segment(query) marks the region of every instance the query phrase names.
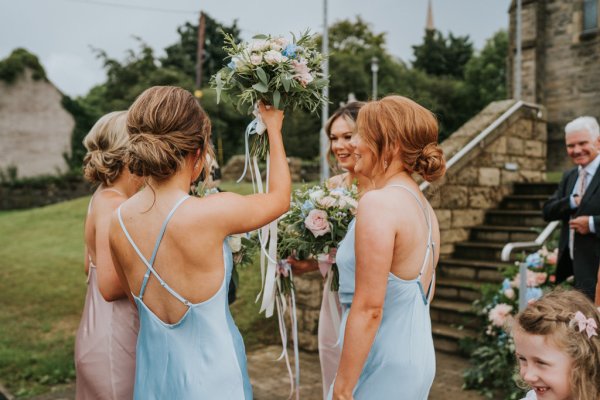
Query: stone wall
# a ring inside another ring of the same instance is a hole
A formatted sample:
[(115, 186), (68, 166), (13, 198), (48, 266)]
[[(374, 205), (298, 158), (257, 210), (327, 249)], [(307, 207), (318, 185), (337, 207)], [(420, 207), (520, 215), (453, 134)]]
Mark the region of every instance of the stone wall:
[[(547, 109), (548, 131), (548, 158), (547, 163), (549, 170), (559, 170), (567, 168), (570, 164), (564, 146), (564, 125), (580, 115), (592, 115), (600, 120), (600, 30), (583, 32), (583, 0), (523, 0), (522, 13), (522, 96), (524, 100), (544, 105)], [(510, 11), (509, 93), (514, 93), (514, 56), (516, 49), (516, 7), (513, 0)]]
[[(424, 191), (434, 208), (440, 225), (441, 237), (440, 250), (443, 256), (453, 253), (454, 244), (467, 239), (471, 228), (483, 222), (485, 211), (496, 207), (504, 196), (511, 193), (513, 182), (536, 182), (545, 180), (546, 162), (546, 123), (544, 110), (528, 106), (524, 106), (499, 126), (479, 145), (448, 170), (445, 177)], [(317, 351), (317, 334), (318, 318), (322, 293), (322, 278), (317, 272), (296, 278), (299, 330), (299, 345), (307, 351)], [(448, 160), (513, 105), (515, 100), (507, 100), (492, 103), (447, 139), (441, 145)]]
[[(438, 217), (441, 233), (440, 253), (447, 256), (453, 252), (455, 243), (467, 240), (471, 228), (483, 222), (485, 211), (496, 207), (504, 196), (511, 193), (513, 182), (539, 182), (545, 180), (546, 164), (546, 123), (543, 109), (525, 106), (489, 134), (482, 145), (476, 147), (456, 164), (449, 168), (445, 177), (428, 188), (425, 193)], [(512, 99), (492, 103), (446, 140), (441, 145), (448, 160), (515, 103)]]
[(14, 83), (10, 84), (0, 80), (0, 169), (5, 170), (11, 167), (16, 167), (18, 178), (55, 174), (66, 171), (67, 165), (64, 158), (64, 154), (70, 154), (72, 133), (75, 123), (73, 117), (62, 106), (62, 94), (49, 82), (42, 80), (32, 80), (30, 70), (26, 70), (23, 76)]

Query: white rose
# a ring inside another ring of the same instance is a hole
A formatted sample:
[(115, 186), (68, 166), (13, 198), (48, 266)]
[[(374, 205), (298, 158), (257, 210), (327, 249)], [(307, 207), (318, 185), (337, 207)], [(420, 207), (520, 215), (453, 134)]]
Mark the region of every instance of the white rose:
[(264, 61), (271, 65), (283, 62), (287, 60), (287, 57), (283, 56), (280, 52), (272, 50), (268, 50), (264, 55)]
[(262, 60), (262, 55), (260, 54), (255, 54), (257, 53), (250, 55), (250, 61), (253, 65), (257, 65), (261, 64)]
[(277, 37), (279, 38), (274, 39), (274, 42), (278, 44), (281, 47), (279, 48), (284, 48), (290, 43), (286, 39), (282, 37)]
[(323, 190), (317, 190), (309, 194), (310, 199), (315, 203), (319, 201), (318, 200), (324, 197), (325, 193)]
[(232, 235), (228, 237), (228, 243), (233, 253), (236, 253), (240, 251), (242, 247), (241, 236), (242, 235)]
[(251, 52), (259, 52), (267, 49), (270, 47), (269, 43), (265, 40), (260, 39), (258, 40), (254, 40), (249, 43), (248, 48)]
[(326, 196), (318, 200), (318, 204), (322, 206), (322, 207), (329, 208), (333, 207), (336, 203), (336, 199), (334, 197), (328, 196)]

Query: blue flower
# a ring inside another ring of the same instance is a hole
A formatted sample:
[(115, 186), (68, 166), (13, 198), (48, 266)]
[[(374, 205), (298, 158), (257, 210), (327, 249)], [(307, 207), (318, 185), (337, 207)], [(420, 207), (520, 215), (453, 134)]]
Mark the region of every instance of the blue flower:
[(235, 70), (236, 68), (236, 64), (233, 60), (231, 61), (227, 64), (227, 67), (231, 68), (229, 69)]
[(530, 268), (534, 269), (543, 267), (543, 260), (541, 256), (536, 252), (531, 254), (527, 256), (525, 262), (528, 268)]
[(502, 291), (504, 291), (511, 288), (511, 284), (509, 279), (507, 278), (505, 278), (502, 283)]
[(294, 58), (296, 55), (297, 46), (296, 45), (292, 43), (287, 45), (282, 52), (283, 55), (289, 58)]
[(526, 301), (535, 300), (540, 299), (538, 298), (542, 297), (543, 293), (542, 289), (538, 287), (530, 287), (532, 288), (527, 288), (525, 295), (526, 299)]
[(302, 204), (301, 209), (303, 216), (304, 216), (308, 215), (309, 212), (315, 208), (314, 204), (309, 200), (307, 200)]

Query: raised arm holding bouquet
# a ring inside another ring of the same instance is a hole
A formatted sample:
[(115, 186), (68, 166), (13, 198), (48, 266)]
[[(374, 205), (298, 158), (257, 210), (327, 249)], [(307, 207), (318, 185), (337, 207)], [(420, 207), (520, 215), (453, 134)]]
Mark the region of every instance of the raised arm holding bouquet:
[[(240, 180), (250, 171), (255, 191), (262, 192), (263, 188), (258, 162), (262, 159), (267, 159), (267, 177), (270, 167), (267, 136), (263, 134), (266, 128), (256, 108), (259, 102), (266, 106), (289, 111), (299, 108), (315, 112), (326, 99), (321, 90), (329, 83), (322, 71), (323, 56), (316, 50), (315, 38), (306, 31), (298, 37), (292, 35), (291, 41), (280, 36), (258, 35), (249, 42), (236, 43), (231, 35), (225, 34), (225, 50), (228, 55), (229, 63), (211, 78), (211, 84), (217, 91), (217, 104), (222, 97), (232, 102), (241, 113), (254, 115), (255, 119), (249, 124), (245, 132), (245, 167)], [(277, 239), (277, 221), (258, 230), (261, 250), (260, 264), (263, 285), (257, 299), (262, 297), (261, 310), (269, 318), (277, 308), (283, 347), (282, 357), (286, 358), (291, 379), (291, 371), (286, 349), (287, 335), (283, 318), (287, 307), (291, 308), (292, 326), (296, 327), (295, 314), (295, 302), (288, 268), (283, 264), (278, 262)], [(296, 357), (295, 395), (299, 397), (298, 387), (299, 383), (296, 328), (292, 330)], [(291, 395), (294, 391), (294, 383), (291, 381)], [(264, 190), (269, 191), (268, 185)]]

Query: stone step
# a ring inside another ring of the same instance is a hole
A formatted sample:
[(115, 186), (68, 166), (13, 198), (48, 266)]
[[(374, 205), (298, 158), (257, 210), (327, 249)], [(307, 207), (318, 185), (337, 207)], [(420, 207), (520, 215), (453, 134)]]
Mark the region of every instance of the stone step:
[(478, 327), (479, 323), (472, 307), (472, 302), (468, 301), (451, 300), (434, 297), (430, 307), (431, 322), (436, 324), (465, 327), (474, 329)]
[(507, 264), (488, 260), (482, 260), (462, 259), (453, 257), (440, 260), (438, 268), (440, 278), (443, 277), (450, 279), (461, 279), (473, 281), (492, 283), (497, 283), (503, 281), (503, 276), (500, 272), (501, 268)]
[(435, 298), (451, 300), (456, 299), (467, 302), (472, 302), (480, 297), (481, 283), (473, 280), (457, 279), (449, 278), (445, 276), (440, 276), (436, 279)]
[(474, 330), (468, 329), (463, 329), (443, 324), (436, 323), (432, 323), (432, 332), (434, 344), (436, 350), (448, 353), (459, 354), (461, 353), (459, 345), (460, 340), (470, 337), (471, 338), (475, 338), (477, 334)]
[(541, 194), (550, 196), (555, 192), (558, 186), (556, 183), (542, 182), (536, 183), (514, 183), (514, 194), (523, 194), (528, 195), (537, 194)]
[(539, 234), (539, 232), (533, 229), (527, 227), (517, 226), (480, 225), (471, 229), (470, 240), (480, 242), (492, 242), (505, 244), (509, 242), (522, 241), (531, 241), (536, 239)]
[(542, 210), (544, 203), (548, 200), (550, 196), (542, 194), (542, 195), (533, 194), (531, 195), (514, 195), (506, 196), (502, 201), (499, 207), (500, 209), (513, 210)]
[(524, 211), (520, 210), (504, 210), (497, 209), (486, 211), (485, 222), (487, 225), (508, 226), (540, 227), (543, 228), (548, 224), (543, 219), (541, 211), (534, 211), (528, 210)]
[[(466, 259), (493, 261), (501, 261), (501, 253), (505, 243), (485, 242), (466, 241), (464, 242), (460, 242), (455, 244), (453, 256), (459, 258)], [(511, 261), (517, 260), (516, 255), (511, 253)]]

